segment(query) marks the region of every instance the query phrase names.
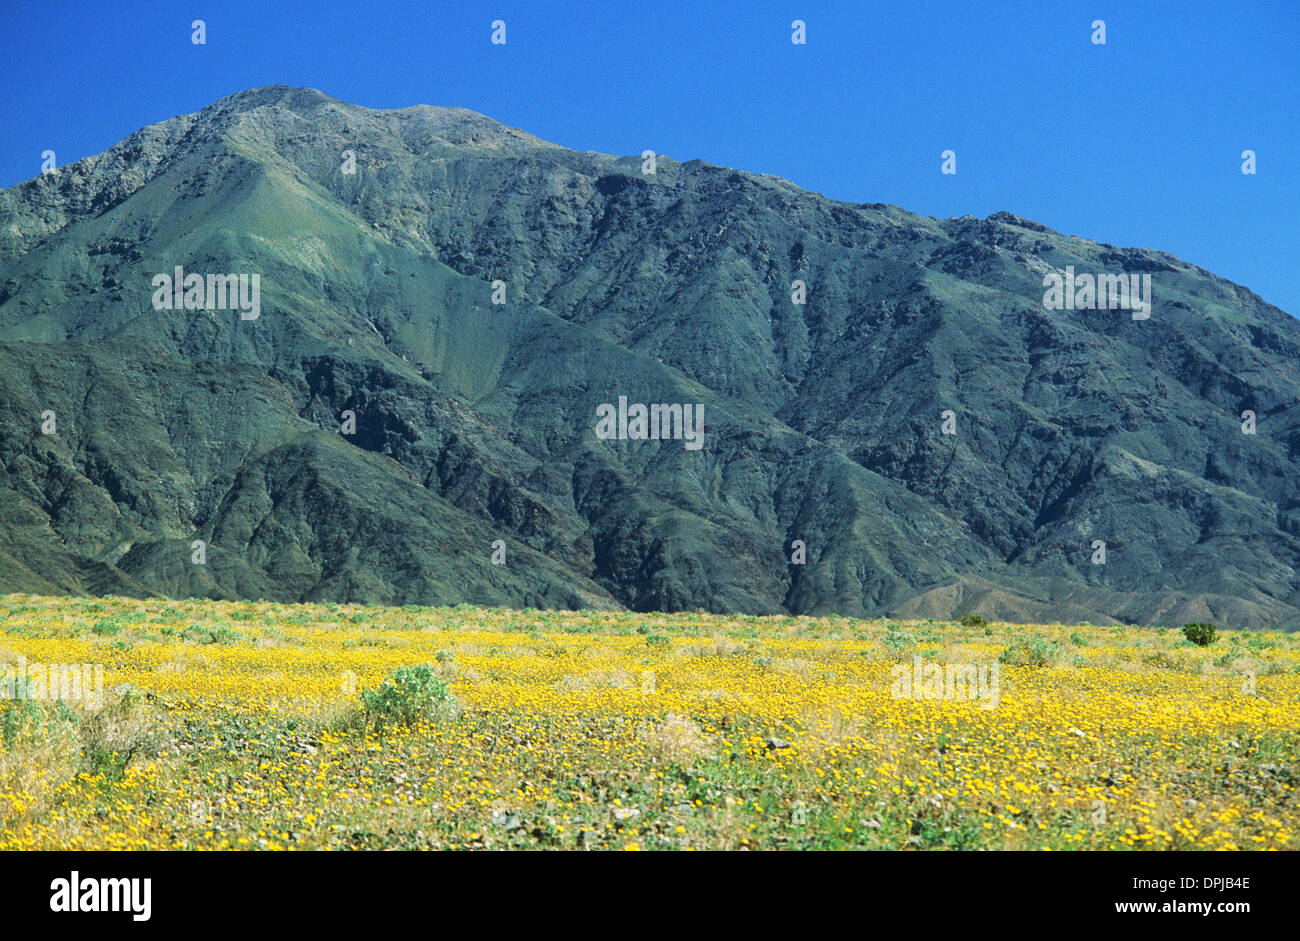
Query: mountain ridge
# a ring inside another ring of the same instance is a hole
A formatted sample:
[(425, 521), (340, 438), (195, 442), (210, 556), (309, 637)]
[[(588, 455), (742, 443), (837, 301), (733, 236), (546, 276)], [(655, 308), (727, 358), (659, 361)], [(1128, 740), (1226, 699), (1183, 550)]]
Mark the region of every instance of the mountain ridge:
[[(648, 179), (638, 158), (570, 151), (466, 110), (425, 106), (373, 112), (307, 89), (268, 85), (139, 130), (105, 152), (0, 192), (0, 491), (8, 491), (0, 588), (427, 603), (466, 600), (492, 604), (951, 616), (972, 608), (1008, 620), (1220, 620), (1243, 626), (1300, 627), (1300, 498), (1295, 481), (1300, 327), (1248, 290), (1160, 251), (1121, 248), (1061, 234), (1008, 212), (938, 221), (889, 205), (830, 201), (777, 178), (661, 156)], [(594, 439), (594, 407), (621, 394), (640, 402), (701, 402), (713, 423), (706, 452), (696, 457)], [(149, 309), (149, 277), (181, 263), (188, 271), (258, 271), (264, 287), (261, 317)], [(1158, 287), (1150, 321), (1131, 321), (1127, 311), (1044, 311), (1042, 274), (1068, 266), (1150, 274)], [(67, 416), (58, 436), (38, 434), (44, 409)], [(111, 388), (116, 413), (90, 406), (92, 389)], [(206, 566), (189, 564), (192, 537), (213, 547)], [(125, 426), (150, 460), (112, 443)], [(357, 413), (357, 435), (337, 434), (345, 410)], [(1260, 433), (1240, 434), (1245, 409), (1257, 412)], [(508, 285), (505, 310), (490, 302), (494, 280)], [(792, 281), (807, 283), (807, 304), (790, 304)], [(794, 539), (807, 544), (807, 565), (790, 563)], [(1092, 564), (1093, 539), (1107, 541), (1107, 563)], [(957, 434), (940, 432), (943, 411), (953, 410)], [(496, 539), (506, 543), (506, 565), (490, 562)], [(340, 170), (350, 149), (357, 173)]]

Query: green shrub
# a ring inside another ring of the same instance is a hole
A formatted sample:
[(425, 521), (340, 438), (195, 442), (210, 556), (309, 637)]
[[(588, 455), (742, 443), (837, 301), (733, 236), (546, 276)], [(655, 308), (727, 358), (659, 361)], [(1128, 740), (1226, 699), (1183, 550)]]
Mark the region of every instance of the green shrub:
[[(39, 702), (31, 699), (19, 699), (11, 701), (0, 701), (0, 736), (7, 749), (15, 750), (15, 744), (22, 735), (36, 736), (40, 733), (44, 725), (44, 713)], [(26, 683), (25, 679), (19, 677), (19, 683)]]
[(1218, 666), (1226, 667), (1239, 658), (1246, 657), (1250, 652), (1238, 633), (1227, 637), (1228, 646), (1226, 651), (1214, 661)]
[(1208, 646), (1217, 639), (1217, 629), (1215, 625), (1207, 623), (1189, 623), (1184, 624), (1182, 631), (1186, 639), (1199, 646)]
[(667, 636), (658, 634), (651, 634), (646, 637), (646, 644), (651, 647), (664, 648), (671, 646), (670, 640)]
[(911, 633), (892, 626), (886, 633), (883, 642), (892, 659), (899, 661), (905, 659), (908, 653), (917, 644), (917, 638)]
[(117, 634), (123, 629), (122, 625), (112, 620), (99, 620), (91, 628), (92, 633), (101, 636), (111, 636)]
[(204, 644), (225, 644), (236, 643), (242, 639), (242, 634), (224, 625), (218, 625), (214, 627), (204, 626), (192, 626), (185, 631), (184, 637), (189, 640)]
[(967, 613), (961, 617), (959, 622), (962, 626), (974, 628), (985, 627), (988, 625), (988, 621), (984, 618), (973, 613)]
[(362, 709), (367, 720), (377, 728), (390, 723), (412, 725), (422, 720), (436, 721), (454, 718), (459, 707), (446, 683), (440, 679), (430, 665), (416, 665), (398, 668), (374, 690), (361, 690)]
[(1003, 651), (999, 658), (1000, 663), (1014, 666), (1043, 667), (1062, 658), (1062, 648), (1054, 642), (1040, 635), (1032, 635), (1028, 637), (1017, 639)]

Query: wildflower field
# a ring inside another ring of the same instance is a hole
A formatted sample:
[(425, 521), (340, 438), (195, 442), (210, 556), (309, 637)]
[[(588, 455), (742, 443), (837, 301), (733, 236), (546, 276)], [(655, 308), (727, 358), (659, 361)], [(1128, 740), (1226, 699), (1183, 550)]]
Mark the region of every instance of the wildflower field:
[[(1290, 849), (1297, 845), (1297, 744), (1300, 739), (1300, 636), (1224, 630), (1207, 646), (1194, 645), (1179, 629), (740, 616), (66, 598), (0, 597), (0, 664), (102, 664), (104, 695), (100, 708), (30, 695), (0, 699), (0, 848), (368, 849), (391, 848), (746, 849)], [(925, 663), (998, 665), (997, 701), (900, 697), (896, 678), (920, 657)]]

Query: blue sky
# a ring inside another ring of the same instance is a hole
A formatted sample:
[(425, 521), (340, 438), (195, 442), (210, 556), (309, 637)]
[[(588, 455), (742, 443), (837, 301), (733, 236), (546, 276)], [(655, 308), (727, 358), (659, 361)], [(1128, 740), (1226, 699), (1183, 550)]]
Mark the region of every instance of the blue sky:
[[(838, 200), (893, 203), (938, 218), (1008, 210), (1065, 232), (1119, 245), (1163, 249), (1249, 287), (1284, 310), (1300, 316), (1300, 1), (1211, 2), (989, 2), (733, 2), (555, 3), (539, 0), (445, 3), (319, 2), (51, 3), (6, 4), (0, 17), (0, 187), (36, 176), (44, 149), (55, 150), (59, 166), (104, 149), (141, 126), (195, 110), (237, 90), (275, 83), (313, 87), (346, 101), (379, 109), (421, 103), (467, 107), (570, 148), (627, 154), (645, 150), (776, 175)], [(508, 25), (506, 46), (490, 44), (490, 23), (500, 18)], [(940, 174), (940, 153), (957, 152), (957, 175)], [(190, 22), (206, 21), (207, 45), (191, 44)], [(1240, 173), (1244, 149), (1257, 152), (1258, 174)], [(807, 23), (807, 45), (789, 41), (794, 19)], [(1089, 41), (1095, 18), (1106, 21), (1106, 46)]]

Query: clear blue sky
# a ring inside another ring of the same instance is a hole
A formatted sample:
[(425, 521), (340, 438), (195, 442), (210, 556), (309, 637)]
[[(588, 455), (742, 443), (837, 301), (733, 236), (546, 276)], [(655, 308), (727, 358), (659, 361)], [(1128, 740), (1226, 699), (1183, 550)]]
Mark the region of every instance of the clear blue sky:
[[(778, 175), (830, 197), (855, 202), (889, 202), (938, 218), (1009, 210), (1062, 231), (1120, 245), (1164, 249), (1251, 288), (1273, 304), (1300, 316), (1300, 0), (1197, 2), (860, 0), (839, 5), (804, 1), (559, 3), (531, 0), (386, 3), (374, 0), (148, 3), (11, 2), (0, 13), (0, 186), (38, 175), (42, 150), (53, 149), (60, 166), (104, 149), (136, 129), (249, 87), (280, 83), (316, 88), (350, 103), (383, 108), (423, 103), (467, 107), (570, 148), (632, 155), (645, 150)], [(940, 175), (940, 153), (956, 150), (958, 174)], [(1240, 173), (1242, 150), (1257, 151), (1258, 175)], [(489, 43), (490, 23), (506, 20), (507, 45)], [(790, 43), (792, 20), (807, 21), (807, 45)], [(191, 44), (190, 22), (206, 20), (207, 45)], [(1090, 23), (1106, 20), (1107, 45), (1092, 45)]]

